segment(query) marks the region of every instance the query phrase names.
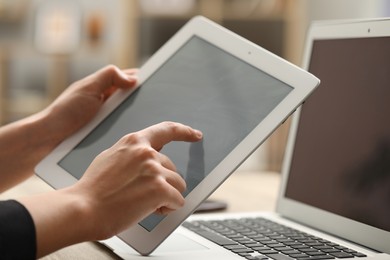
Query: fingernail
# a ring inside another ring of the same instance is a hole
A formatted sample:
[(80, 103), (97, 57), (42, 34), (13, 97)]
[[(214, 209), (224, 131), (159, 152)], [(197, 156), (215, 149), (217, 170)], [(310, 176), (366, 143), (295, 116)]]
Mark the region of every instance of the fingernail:
[(136, 76), (132, 75), (130, 76), (128, 76), (128, 80), (134, 82), (138, 80), (138, 78)]
[(196, 135), (198, 138), (202, 138), (203, 137), (203, 133), (201, 131), (197, 130), (195, 130)]

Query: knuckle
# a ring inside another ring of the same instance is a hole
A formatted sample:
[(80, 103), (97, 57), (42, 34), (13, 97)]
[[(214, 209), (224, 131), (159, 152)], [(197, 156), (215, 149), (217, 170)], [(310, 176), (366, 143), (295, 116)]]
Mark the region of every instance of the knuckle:
[(131, 133), (126, 135), (121, 139), (126, 143), (124, 144), (127, 144), (132, 145), (140, 143), (142, 140), (142, 139), (139, 134), (135, 133)]
[(97, 75), (101, 75), (105, 77), (109, 76), (111, 75), (117, 71), (117, 67), (115, 65), (111, 64), (110, 64), (108, 65), (107, 65), (102, 68), (95, 73)]
[(111, 64), (110, 64), (106, 66), (102, 69), (107, 73), (113, 73), (117, 71), (117, 67), (115, 65)]
[(109, 156), (110, 152), (111, 152), (112, 148), (107, 148), (109, 149), (106, 149), (99, 153), (96, 157), (97, 158), (104, 157), (102, 158)]
[(180, 123), (170, 121), (166, 121), (164, 122), (167, 128), (171, 131), (174, 136), (178, 136), (182, 135), (185, 136), (189, 136), (193, 135), (192, 128), (188, 126), (184, 125)]
[(166, 183), (162, 177), (158, 175), (152, 175), (154, 176), (149, 175), (149, 176), (145, 178), (148, 178), (147, 183), (148, 181), (148, 190), (149, 188), (148, 194), (151, 194), (152, 196), (153, 197), (160, 200), (165, 198), (167, 195), (169, 191)]
[(165, 193), (166, 189), (167, 191), (167, 186), (165, 180), (160, 176), (155, 176), (155, 178), (153, 180), (153, 186), (157, 192), (158, 191), (161, 195), (161, 193)]
[(181, 208), (182, 207), (185, 205), (185, 199), (182, 197), (178, 199), (178, 204)]
[(145, 161), (145, 164), (149, 165), (150, 164), (155, 166), (156, 165), (157, 153), (152, 147), (146, 146), (139, 146), (135, 153), (135, 157), (140, 161)]
[(179, 185), (180, 185), (178, 188), (181, 193), (182, 193), (187, 189), (187, 185), (185, 181), (182, 179), (181, 180)]
[(178, 124), (172, 121), (163, 121), (165, 122), (161, 123), (165, 125), (165, 127), (170, 128), (176, 128), (177, 125)]
[[(160, 172), (159, 165), (153, 160), (145, 160), (142, 167), (143, 168), (143, 172), (147, 173), (149, 175), (153, 176), (153, 178), (158, 176), (159, 172)], [(153, 181), (155, 181), (154, 179)]]
[(180, 130), (180, 125), (177, 123), (170, 121), (165, 121), (164, 123), (167, 128), (175, 134), (177, 134)]

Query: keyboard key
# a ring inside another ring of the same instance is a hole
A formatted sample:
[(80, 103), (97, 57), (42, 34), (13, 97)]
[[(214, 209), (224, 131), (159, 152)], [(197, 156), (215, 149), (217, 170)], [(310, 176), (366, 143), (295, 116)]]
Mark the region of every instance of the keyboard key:
[(292, 248), (287, 246), (284, 246), (280, 247), (274, 247), (273, 249), (277, 251), (282, 252), (292, 250)]
[(298, 249), (298, 250), (310, 248), (310, 247), (306, 245), (301, 244), (299, 245), (292, 245), (289, 247), (295, 248), (293, 249)]
[(227, 245), (223, 247), (230, 250), (233, 249), (246, 249), (246, 247), (242, 245), (237, 244), (235, 245)]
[(217, 234), (209, 231), (199, 231), (198, 234), (215, 243), (222, 246), (227, 245), (233, 245), (238, 243), (234, 241)]
[(278, 239), (274, 239), (277, 241), (282, 243), (289, 242), (294, 242), (296, 241), (290, 238), (280, 238)]
[(267, 256), (275, 260), (292, 260), (294, 259), (286, 255), (277, 253), (278, 254), (267, 254)]
[(295, 254), (289, 254), (289, 256), (296, 259), (305, 258), (309, 257), (307, 254), (299, 253)]
[(268, 247), (276, 248), (277, 247), (282, 247), (285, 245), (281, 243), (270, 243), (272, 244), (267, 244)]
[(259, 255), (257, 256), (247, 256), (246, 259), (251, 260), (265, 260), (269, 259), (269, 258), (265, 256), (261, 256)]
[[(256, 242), (256, 241), (249, 239), (244, 239), (246, 240), (241, 240), (240, 243), (243, 244), (251, 244)], [(233, 240), (237, 241), (234, 239), (233, 239)]]
[(330, 253), (330, 255), (335, 256), (337, 258), (351, 258), (354, 256), (348, 253), (342, 252), (336, 252), (334, 253)]
[(311, 246), (319, 246), (323, 245), (323, 243), (317, 242), (312, 242), (308, 243), (305, 243), (306, 245)]
[(339, 245), (338, 245), (333, 247), (337, 248), (335, 249), (346, 250), (349, 248)]
[(333, 249), (333, 247), (325, 245), (320, 245), (322, 246), (314, 246), (312, 247), (319, 250), (328, 249)]
[(304, 252), (316, 252), (319, 250), (315, 248), (301, 248), (303, 249), (299, 249), (299, 251)]
[(264, 246), (262, 244), (258, 243), (248, 243), (250, 244), (245, 244), (245, 246), (250, 247), (257, 247)]
[(291, 249), (293, 250), (288, 250), (283, 252), (284, 254), (288, 254), (287, 255), (300, 253), (300, 251), (296, 250), (295, 250)]
[(329, 249), (324, 249), (320, 250), (326, 253), (332, 253), (343, 252), (341, 250), (333, 248)]
[(278, 252), (277, 251), (268, 249), (269, 250), (255, 250), (262, 254), (266, 255), (271, 254), (277, 254)]
[(307, 252), (305, 253), (311, 256), (314, 256), (325, 255), (327, 254), (321, 251), (316, 251), (312, 252)]
[(261, 251), (272, 250), (269, 248), (264, 246), (261, 246), (257, 247), (250, 247), (254, 250), (257, 251)]
[(260, 238), (256, 239), (253, 239), (261, 243), (273, 243), (271, 239), (267, 238)]
[(230, 251), (237, 253), (250, 253), (255, 252), (251, 249), (247, 248), (243, 249), (233, 249)]
[(234, 234), (224, 235), (227, 237), (233, 239), (243, 238), (245, 237), (239, 234), (235, 233)]
[(331, 259), (335, 259), (335, 257), (328, 255), (320, 255), (318, 256), (314, 256), (310, 257), (310, 260), (322, 260)]
[(287, 245), (291, 247), (297, 246), (301, 246), (303, 244), (299, 242), (284, 242), (283, 244)]

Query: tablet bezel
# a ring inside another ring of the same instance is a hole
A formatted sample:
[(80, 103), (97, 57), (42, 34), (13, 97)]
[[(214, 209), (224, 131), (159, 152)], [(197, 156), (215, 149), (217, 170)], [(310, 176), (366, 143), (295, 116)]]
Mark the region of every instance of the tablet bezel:
[[(183, 27), (141, 67), (139, 74), (139, 87), (168, 59), (193, 36), (199, 37), (292, 87), (292, 91), (279, 103), (250, 134), (216, 166), (195, 189), (186, 196), (186, 202), (184, 207), (170, 214), (161, 221), (152, 231), (148, 231), (138, 224), (117, 235), (142, 255), (148, 255), (193, 212), (201, 202), (205, 199), (263, 142), (305, 99), (319, 85), (319, 80), (307, 72), (264, 49), (233, 33), (213, 22), (201, 16), (193, 18)], [(36, 167), (36, 172), (42, 179), (55, 188), (59, 189), (73, 184), (78, 180), (58, 165), (59, 161), (68, 153), (123, 101), (135, 90), (126, 91), (118, 91), (107, 101), (94, 119), (85, 127), (62, 143)]]

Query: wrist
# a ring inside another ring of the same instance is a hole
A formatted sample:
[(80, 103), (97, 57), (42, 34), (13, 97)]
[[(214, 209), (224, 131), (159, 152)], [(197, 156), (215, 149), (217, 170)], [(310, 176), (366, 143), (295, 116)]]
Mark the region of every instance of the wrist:
[(56, 114), (52, 110), (50, 106), (45, 109), (29, 117), (36, 130), (36, 132), (41, 134), (45, 144), (42, 148), (49, 151), (53, 149), (66, 138), (69, 134), (66, 133), (66, 130), (59, 122), (63, 121), (58, 119), (58, 115), (56, 119)]
[(30, 155), (40, 155), (42, 158), (52, 150), (62, 141), (60, 131), (55, 131), (52, 125), (49, 113), (45, 110), (38, 113), (32, 115), (26, 118), (16, 122), (16, 124), (19, 124), (19, 129), (21, 129), (21, 137), (23, 138), (26, 148), (30, 148), (31, 152)]
[(74, 244), (92, 240), (92, 237), (90, 233), (91, 227), (88, 217), (89, 216), (87, 204), (76, 194), (69, 188), (65, 189), (19, 199), (19, 202), (22, 203), (29, 212), (34, 222), (36, 232), (37, 244), (37, 257), (41, 257), (51, 253), (67, 246)]
[(99, 223), (94, 222), (95, 217), (94, 214), (94, 210), (91, 203), (88, 200), (84, 194), (77, 189), (77, 184), (59, 191), (62, 196), (66, 197), (67, 204), (71, 209), (68, 215), (68, 223), (72, 223), (76, 233), (79, 233), (77, 239), (80, 240), (76, 242), (94, 241), (100, 239), (96, 237), (95, 232), (97, 229)]
[(67, 225), (71, 224), (72, 230), (70, 237), (72, 241), (72, 244), (82, 242), (95, 240), (91, 232), (95, 225), (91, 224), (92, 216), (93, 216), (91, 208), (89, 204), (84, 197), (75, 190), (73, 186), (58, 191), (59, 195), (63, 200), (63, 205), (60, 206), (63, 211), (64, 216), (66, 216), (64, 219), (64, 224)]

